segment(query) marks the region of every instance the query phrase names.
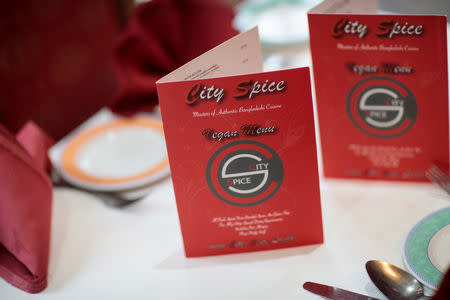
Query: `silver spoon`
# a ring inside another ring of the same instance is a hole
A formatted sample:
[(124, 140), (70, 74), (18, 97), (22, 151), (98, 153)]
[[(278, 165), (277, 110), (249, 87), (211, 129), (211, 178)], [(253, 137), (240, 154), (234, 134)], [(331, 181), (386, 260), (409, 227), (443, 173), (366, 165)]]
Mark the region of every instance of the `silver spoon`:
[(391, 300), (404, 300), (427, 299), (431, 299), (431, 297), (424, 295), (424, 289), (422, 284), (414, 277), (409, 273), (402, 269), (386, 262), (375, 260), (371, 260), (366, 263), (366, 269), (370, 278), (380, 291)]

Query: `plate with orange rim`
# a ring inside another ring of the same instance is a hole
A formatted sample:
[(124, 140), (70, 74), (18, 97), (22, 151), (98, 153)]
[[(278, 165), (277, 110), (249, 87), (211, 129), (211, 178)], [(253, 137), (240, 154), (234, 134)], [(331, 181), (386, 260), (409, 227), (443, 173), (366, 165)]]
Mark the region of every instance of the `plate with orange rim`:
[(169, 171), (169, 166), (161, 120), (150, 115), (142, 114), (129, 118), (116, 116), (107, 110), (102, 110), (57, 144), (50, 150), (49, 155), (55, 168), (63, 179), (69, 183), (84, 189), (100, 191), (122, 191), (146, 186), (168, 175)]

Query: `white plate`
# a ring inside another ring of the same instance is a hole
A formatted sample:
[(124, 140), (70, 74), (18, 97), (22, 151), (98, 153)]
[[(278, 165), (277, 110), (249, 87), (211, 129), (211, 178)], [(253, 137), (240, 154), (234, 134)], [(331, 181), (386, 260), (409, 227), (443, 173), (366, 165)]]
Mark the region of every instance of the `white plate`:
[(237, 14), (234, 20), (234, 26), (242, 32), (258, 26), (261, 43), (264, 46), (275, 47), (296, 45), (308, 41), (309, 37), (309, 30), (307, 18), (307, 11), (320, 1), (306, 0), (266, 0), (262, 1), (249, 1), (245, 3), (238, 8)]
[(161, 121), (147, 115), (141, 115), (130, 118), (118, 117), (106, 110), (102, 110), (78, 129), (50, 150), (50, 157), (55, 167), (66, 181), (81, 188), (99, 191), (120, 191), (142, 187), (159, 179), (169, 174), (169, 167)]
[(440, 281), (450, 265), (450, 207), (440, 210), (422, 219), (409, 233), (404, 246), (404, 258), (407, 269), (429, 288), (436, 289), (439, 285)]

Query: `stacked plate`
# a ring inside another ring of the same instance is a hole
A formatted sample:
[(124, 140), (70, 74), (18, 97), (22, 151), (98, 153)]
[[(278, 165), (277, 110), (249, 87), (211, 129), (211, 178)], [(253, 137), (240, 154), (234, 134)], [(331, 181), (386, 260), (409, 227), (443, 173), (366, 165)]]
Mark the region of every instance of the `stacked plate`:
[(149, 114), (140, 114), (130, 118), (121, 117), (113, 114), (108, 109), (103, 109), (63, 139), (50, 149), (49, 155), (56, 172), (66, 182), (78, 188), (93, 191), (109, 192), (119, 194), (122, 198), (132, 200), (139, 198), (147, 194), (153, 183), (169, 175), (169, 166), (161, 120)]

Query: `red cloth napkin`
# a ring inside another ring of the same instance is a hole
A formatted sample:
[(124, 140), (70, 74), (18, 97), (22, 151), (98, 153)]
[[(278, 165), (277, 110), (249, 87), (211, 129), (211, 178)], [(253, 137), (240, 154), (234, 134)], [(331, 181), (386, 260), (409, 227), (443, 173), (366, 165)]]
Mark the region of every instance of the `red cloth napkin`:
[(0, 1), (0, 34), (1, 38), (0, 57), (0, 122), (14, 134), (28, 121), (32, 120), (50, 136), (57, 141), (101, 108), (111, 103), (117, 85), (115, 81), (111, 57), (115, 43), (123, 27), (123, 22), (119, 2), (123, 1), (100, 0), (90, 1), (68, 0), (29, 0), (25, 1)]
[(34, 124), (30, 122), (19, 132), (16, 139), (10, 132), (0, 125), (0, 256), (0, 276), (13, 285), (30, 293), (38, 293), (47, 286), (47, 275), (50, 241), (51, 210), (52, 198), (52, 185), (45, 170), (49, 168), (48, 164), (47, 151), (53, 142), (47, 135)]
[(137, 7), (132, 15), (128, 25), (121, 37), (115, 50), (114, 59), (114, 64), (119, 86), (119, 90), (111, 107), (113, 111), (125, 114), (131, 114), (137, 111), (151, 111), (158, 102), (155, 82), (163, 76), (238, 33), (232, 26), (234, 10), (222, 0), (152, 0)]

